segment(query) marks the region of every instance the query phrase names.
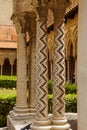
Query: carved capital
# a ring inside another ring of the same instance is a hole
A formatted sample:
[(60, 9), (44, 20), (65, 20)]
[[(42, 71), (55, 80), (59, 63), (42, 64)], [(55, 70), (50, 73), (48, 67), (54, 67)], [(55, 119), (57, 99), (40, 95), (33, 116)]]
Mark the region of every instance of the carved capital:
[(17, 33), (24, 33), (32, 31), (31, 30), (31, 24), (33, 20), (33, 17), (35, 17), (35, 14), (30, 12), (28, 12), (24, 13), (26, 12), (23, 13), (19, 14), (21, 13), (17, 14), (13, 14), (11, 18), (12, 19), (16, 29)]
[(50, 9), (57, 9), (61, 7), (62, 4), (63, 7), (67, 7), (71, 4), (70, 0), (48, 0), (48, 5)]
[(13, 23), (15, 26), (17, 34), (22, 33), (26, 32), (25, 31), (24, 27), (25, 29), (25, 20), (23, 14), (21, 15), (12, 15), (11, 20), (12, 18)]
[(38, 8), (37, 6), (36, 11), (37, 19), (42, 18), (48, 19), (47, 18), (48, 12), (47, 14), (48, 10), (47, 0), (39, 0), (38, 3)]
[(50, 0), (49, 4), (48, 2), (48, 7), (52, 10), (53, 10), (54, 17), (59, 19), (63, 19), (65, 14), (66, 9), (70, 4), (70, 0)]

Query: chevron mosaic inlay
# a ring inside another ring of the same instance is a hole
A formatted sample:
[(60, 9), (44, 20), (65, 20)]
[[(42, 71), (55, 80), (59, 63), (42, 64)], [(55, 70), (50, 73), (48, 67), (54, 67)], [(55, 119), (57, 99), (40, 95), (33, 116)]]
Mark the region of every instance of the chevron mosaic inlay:
[(54, 45), (54, 57), (53, 72), (53, 80), (54, 84), (53, 93), (53, 114), (54, 118), (61, 117), (65, 116), (64, 115), (65, 107), (64, 92), (65, 94), (64, 90), (65, 78), (65, 58), (64, 49), (63, 36), (64, 32), (63, 34), (63, 23), (62, 23), (59, 25), (55, 24), (55, 29), (54, 27), (55, 31), (54, 29), (55, 32), (54, 37), (55, 44)]
[(37, 34), (37, 84), (36, 82), (37, 86), (36, 84), (37, 88), (37, 102), (36, 113), (36, 117), (40, 119), (38, 120), (42, 119), (46, 119), (48, 115), (48, 107), (47, 96), (48, 98), (47, 89), (47, 85), (48, 77), (47, 75), (48, 71), (47, 58), (48, 60), (47, 55), (47, 41), (46, 37), (47, 33), (46, 28), (46, 21), (42, 19), (41, 19), (37, 21), (37, 31), (38, 29)]

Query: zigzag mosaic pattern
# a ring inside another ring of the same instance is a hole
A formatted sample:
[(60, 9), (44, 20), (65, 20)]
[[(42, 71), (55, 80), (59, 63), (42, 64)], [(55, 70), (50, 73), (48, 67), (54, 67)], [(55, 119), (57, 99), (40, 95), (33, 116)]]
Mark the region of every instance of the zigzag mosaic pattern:
[(64, 49), (63, 36), (64, 32), (63, 34), (63, 23), (59, 24), (61, 25), (55, 25), (55, 32), (54, 36), (55, 38), (54, 53), (54, 58), (53, 73), (53, 80), (54, 84), (53, 93), (54, 93), (53, 100), (53, 115), (55, 119), (56, 117), (56, 119), (60, 117), (63, 117), (64, 116), (65, 108), (65, 107), (64, 92), (65, 94), (64, 90), (65, 78), (65, 58)]
[(36, 84), (37, 88), (36, 92), (37, 90), (37, 99), (36, 114), (36, 119), (40, 120), (42, 119), (46, 119), (48, 115), (48, 110), (47, 95), (48, 95), (47, 92), (47, 84), (48, 78), (47, 73), (48, 73), (47, 58), (48, 60), (47, 55), (47, 49), (46, 34), (47, 36), (46, 27), (46, 21), (38, 20), (37, 23), (37, 82)]

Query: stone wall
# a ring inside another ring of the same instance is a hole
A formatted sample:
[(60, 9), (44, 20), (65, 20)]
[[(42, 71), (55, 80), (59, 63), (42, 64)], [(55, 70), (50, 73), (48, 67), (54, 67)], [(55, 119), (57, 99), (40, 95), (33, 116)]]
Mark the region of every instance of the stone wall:
[(10, 19), (11, 16), (13, 11), (12, 8), (13, 8), (12, 5), (13, 0), (0, 0), (0, 25), (12, 25), (12, 21)]

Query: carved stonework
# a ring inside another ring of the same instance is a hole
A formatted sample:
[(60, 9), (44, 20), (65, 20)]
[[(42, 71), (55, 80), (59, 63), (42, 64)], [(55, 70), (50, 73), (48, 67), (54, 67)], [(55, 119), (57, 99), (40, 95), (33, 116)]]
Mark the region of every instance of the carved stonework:
[(46, 34), (47, 36), (46, 28), (47, 30), (46, 25), (46, 21), (41, 19), (40, 18), (37, 22), (37, 72), (36, 76), (37, 76), (36, 80), (37, 84), (36, 82), (37, 88), (36, 92), (37, 94), (37, 98), (36, 96), (37, 100), (36, 113), (36, 119), (40, 120), (44, 119), (42, 120), (46, 120), (48, 116), (48, 110), (47, 95), (48, 95), (47, 92), (47, 87), (48, 75), (47, 77), (48, 73), (48, 69), (47, 60), (48, 59), (47, 54), (47, 47)]
[(31, 24), (30, 24), (33, 20), (33, 15), (35, 18), (35, 14), (34, 13), (30, 13), (26, 12), (27, 13), (23, 12), (25, 13), (13, 14), (11, 18), (13, 21), (13, 23), (15, 26), (17, 34), (20, 33), (24, 33), (29, 32), (33, 29), (31, 29)]
[(33, 0), (13, 0), (13, 12), (15, 13), (28, 12), (33, 12)]
[(60, 25), (55, 24), (54, 31), (55, 29), (54, 36), (55, 38), (54, 51), (53, 67), (53, 81), (54, 85), (53, 90), (53, 118), (56, 119), (60, 117), (64, 117), (65, 107), (64, 92), (65, 88), (64, 90), (65, 78), (65, 55), (64, 51), (65, 47), (64, 49), (63, 34), (63, 20)]
[(67, 119), (65, 117), (65, 87), (64, 89), (65, 81), (65, 45), (63, 40), (64, 36), (63, 27), (63, 19), (59, 19), (59, 17), (54, 17), (54, 43), (55, 41), (54, 46), (54, 51), (53, 66), (53, 118), (52, 116), (53, 130), (59, 129), (57, 130), (70, 130), (70, 126), (67, 122)]
[(48, 4), (49, 8), (53, 10), (54, 9), (62, 10), (59, 12), (61, 13), (59, 14), (63, 14), (61, 12), (63, 9), (64, 11), (64, 8), (68, 7), (70, 4), (71, 3), (70, 0), (51, 0), (47, 2), (49, 3)]
[(17, 34), (18, 34), (22, 32), (22, 29), (19, 18), (18, 17), (13, 15), (11, 18), (13, 21), (13, 25), (14, 23), (15, 27)]

